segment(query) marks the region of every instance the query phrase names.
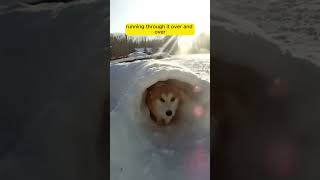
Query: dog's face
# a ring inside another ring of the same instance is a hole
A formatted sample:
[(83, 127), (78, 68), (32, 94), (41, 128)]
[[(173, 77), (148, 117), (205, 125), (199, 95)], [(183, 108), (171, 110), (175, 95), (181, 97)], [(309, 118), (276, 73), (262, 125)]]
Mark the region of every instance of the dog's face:
[(171, 120), (174, 116), (178, 107), (179, 99), (173, 92), (169, 92), (171, 93), (161, 93), (159, 97), (156, 100), (154, 109), (158, 112), (158, 114), (165, 122), (166, 123), (170, 122)]
[(165, 84), (158, 84), (152, 88), (148, 90), (147, 97), (147, 103), (151, 112), (152, 112), (155, 117), (156, 115), (157, 122), (160, 123), (159, 121), (164, 121), (165, 125), (166, 124), (170, 123), (172, 119), (176, 114), (177, 110), (179, 107), (179, 103), (181, 99), (180, 93), (178, 89), (171, 85)]

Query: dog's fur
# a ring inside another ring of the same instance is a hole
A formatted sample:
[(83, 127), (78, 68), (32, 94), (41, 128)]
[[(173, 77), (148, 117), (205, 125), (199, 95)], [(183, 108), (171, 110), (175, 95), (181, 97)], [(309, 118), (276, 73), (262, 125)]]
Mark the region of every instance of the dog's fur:
[[(165, 81), (160, 81), (156, 83), (147, 89), (146, 100), (146, 104), (150, 112), (150, 117), (154, 120), (160, 125), (164, 124), (167, 125), (178, 118), (180, 113), (182, 109), (182, 105), (191, 100), (190, 93), (187, 91), (191, 88), (186, 88), (186, 83), (181, 82), (177, 80), (169, 80)], [(165, 113), (170, 110), (172, 113), (170, 116)]]
[[(147, 90), (146, 103), (150, 111), (150, 114), (153, 119), (159, 124), (169, 124), (176, 114), (180, 105), (182, 96), (181, 97), (181, 92), (176, 87), (162, 82), (158, 82)], [(171, 113), (170, 115), (165, 114), (168, 112), (172, 112)]]

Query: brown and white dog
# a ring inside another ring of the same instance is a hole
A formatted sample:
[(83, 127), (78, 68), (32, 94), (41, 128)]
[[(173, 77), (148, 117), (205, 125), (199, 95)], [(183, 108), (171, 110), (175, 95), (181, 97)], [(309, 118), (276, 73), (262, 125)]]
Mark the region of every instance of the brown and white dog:
[(147, 89), (146, 98), (146, 104), (150, 112), (151, 118), (156, 121), (156, 123), (160, 125), (163, 124), (167, 125), (178, 118), (181, 111), (183, 105), (191, 99), (189, 95), (185, 89), (180, 85), (178, 80), (168, 80), (166, 81), (160, 81), (156, 83)]

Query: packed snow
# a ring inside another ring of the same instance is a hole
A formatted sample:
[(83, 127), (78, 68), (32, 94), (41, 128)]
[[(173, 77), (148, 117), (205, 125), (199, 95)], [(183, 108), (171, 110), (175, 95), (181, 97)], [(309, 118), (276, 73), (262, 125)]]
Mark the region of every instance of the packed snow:
[[(115, 180), (123, 179), (126, 180), (134, 180), (149, 179), (147, 180), (165, 179), (186, 180), (190, 179), (204, 180), (210, 178), (210, 113), (210, 58), (209, 54), (202, 54), (200, 55), (189, 55), (173, 56), (169, 58), (158, 60), (152, 59), (110, 64), (110, 161), (110, 179)], [(167, 79), (177, 79), (199, 87), (202, 91), (200, 103), (204, 111), (203, 116), (199, 119), (184, 119), (178, 123), (170, 126), (158, 126), (150, 119), (149, 112), (144, 102), (144, 93), (146, 88), (159, 81)]]

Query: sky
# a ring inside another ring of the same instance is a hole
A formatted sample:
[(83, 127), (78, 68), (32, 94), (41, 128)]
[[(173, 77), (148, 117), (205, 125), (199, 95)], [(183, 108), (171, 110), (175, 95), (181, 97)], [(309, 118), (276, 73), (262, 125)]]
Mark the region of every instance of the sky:
[(195, 33), (198, 34), (202, 32), (210, 33), (210, 0), (110, 0), (110, 33), (125, 33), (125, 25), (128, 23), (195, 23)]

